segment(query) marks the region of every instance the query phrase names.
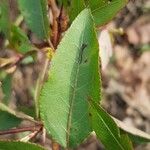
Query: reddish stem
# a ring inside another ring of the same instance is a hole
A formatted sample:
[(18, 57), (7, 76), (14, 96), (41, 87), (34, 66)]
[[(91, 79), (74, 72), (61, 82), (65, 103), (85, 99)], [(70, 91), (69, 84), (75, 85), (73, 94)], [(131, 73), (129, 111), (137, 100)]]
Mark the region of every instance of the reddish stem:
[(36, 125), (38, 126), (25, 127), (21, 128), (13, 129), (8, 130), (0, 131), (0, 135), (13, 134), (14, 134), (22, 132), (31, 131), (40, 131), (41, 130), (43, 126), (41, 125)]

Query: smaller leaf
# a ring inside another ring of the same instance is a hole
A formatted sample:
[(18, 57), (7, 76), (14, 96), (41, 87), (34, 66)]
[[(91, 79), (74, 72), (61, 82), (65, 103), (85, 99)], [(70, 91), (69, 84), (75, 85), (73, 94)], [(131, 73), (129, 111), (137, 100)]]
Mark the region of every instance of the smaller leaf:
[(61, 6), (62, 5), (66, 7), (68, 6), (70, 2), (67, 0), (57, 0), (59, 5)]
[(0, 109), (0, 130), (7, 130), (11, 128), (16, 127), (21, 123), (21, 119), (20, 119), (13, 115), (5, 111), (1, 111)]
[(12, 75), (8, 75), (10, 74), (6, 75), (7, 76), (3, 79), (2, 84), (2, 90), (4, 94), (4, 96), (3, 100), (5, 104), (8, 104), (11, 94), (11, 90), (12, 80)]
[(133, 149), (133, 146), (131, 141), (127, 133), (124, 133), (120, 132), (120, 135), (121, 137), (120, 136), (123, 146), (124, 144), (127, 150)]
[(47, 13), (47, 0), (18, 0), (19, 7), (23, 16), (24, 16), (24, 18), (28, 26), (31, 30), (33, 32), (41, 39), (47, 39), (49, 35), (49, 29)]
[(27, 143), (23, 142), (11, 141), (0, 141), (0, 150), (21, 150), (19, 149), (28, 150), (46, 150), (44, 148), (36, 144)]
[(94, 20), (94, 21), (97, 26), (101, 26), (105, 24), (111, 20), (118, 12), (120, 10), (127, 4), (128, 0), (113, 0), (103, 3), (103, 5), (97, 5), (97, 9), (95, 6), (93, 10), (92, 8), (92, 13)]
[(86, 3), (86, 5), (90, 7), (92, 11), (93, 10), (99, 8), (97, 7), (101, 7), (105, 4), (108, 3), (109, 0), (88, 0)]
[(137, 142), (135, 143), (139, 143), (150, 142), (150, 135), (144, 132), (133, 127), (130, 127), (126, 125), (126, 124), (119, 120), (113, 117), (112, 116), (113, 119), (121, 130), (122, 130), (126, 133), (128, 134), (132, 141)]
[(33, 105), (32, 107), (26, 106), (20, 106), (18, 107), (17, 107), (19, 111), (20, 111), (34, 118), (36, 117), (35, 112), (35, 107)]
[(18, 27), (16, 26), (12, 26), (11, 31), (11, 35), (10, 42), (11, 46), (17, 50), (21, 53), (24, 54), (34, 49), (33, 48), (33, 47), (25, 33)]
[(85, 7), (84, 0), (72, 0), (71, 2), (71, 6), (69, 14), (70, 18), (71, 23), (76, 17)]
[(9, 38), (10, 26), (9, 13), (9, 9), (8, 0), (0, 0), (0, 33), (4, 34), (5, 37)]
[(16, 113), (11, 110), (5, 105), (1, 103), (0, 104), (0, 130), (6, 130), (11, 128), (16, 127), (21, 123), (22, 119), (17, 117), (15, 114)]
[(0, 103), (0, 110), (8, 113), (16, 117), (17, 118), (27, 120), (34, 122), (36, 122), (32, 117), (25, 114), (24, 113), (15, 111), (10, 108), (4, 104), (2, 103)]
[(132, 150), (132, 146), (130, 142), (127, 139), (127, 137), (124, 137), (120, 135), (120, 133), (119, 129), (113, 120), (98, 104), (92, 100), (89, 100), (91, 107), (91, 121), (93, 129), (95, 132), (97, 136), (102, 142), (106, 148), (108, 150)]

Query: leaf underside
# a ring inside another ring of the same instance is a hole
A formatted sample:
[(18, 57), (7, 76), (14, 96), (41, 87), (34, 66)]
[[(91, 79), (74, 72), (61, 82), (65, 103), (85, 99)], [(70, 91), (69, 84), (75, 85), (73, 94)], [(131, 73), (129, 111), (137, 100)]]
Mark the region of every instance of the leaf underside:
[(111, 118), (116, 122), (117, 126), (121, 129), (122, 132), (127, 133), (131, 140), (136, 143), (143, 143), (150, 142), (150, 135), (145, 132), (142, 131), (136, 128), (132, 127), (130, 127), (123, 122), (113, 117)]
[(48, 132), (54, 139), (64, 147), (74, 147), (81, 143), (90, 133), (92, 130), (89, 121), (89, 115), (88, 98), (91, 97), (97, 101), (101, 100), (100, 99), (100, 89), (99, 91), (100, 84), (98, 68), (99, 68), (98, 59), (98, 44), (93, 26), (93, 21), (89, 10), (85, 9), (75, 20), (68, 31), (67, 31), (54, 56), (52, 60), (51, 68), (49, 73), (49, 77), (42, 90), (40, 98), (40, 111), (41, 117)]

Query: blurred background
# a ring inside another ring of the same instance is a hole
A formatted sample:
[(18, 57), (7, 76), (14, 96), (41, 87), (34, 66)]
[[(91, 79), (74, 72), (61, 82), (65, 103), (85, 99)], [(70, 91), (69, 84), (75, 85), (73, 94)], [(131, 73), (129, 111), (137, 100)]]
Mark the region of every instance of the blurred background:
[[(110, 63), (103, 72), (102, 78), (103, 82), (103, 105), (112, 115), (128, 124), (129, 126), (133, 126), (142, 130), (150, 134), (150, 0), (136, 0), (134, 1), (130, 1), (128, 5), (124, 8), (110, 24), (110, 26), (114, 26), (117, 28), (123, 28), (125, 34), (121, 35), (117, 34), (114, 37), (113, 54), (110, 59)], [(148, 145), (135, 146), (135, 150), (150, 150), (150, 145), (146, 144)]]
[[(102, 71), (103, 96), (102, 103), (103, 107), (111, 114), (129, 125), (137, 128), (146, 132), (150, 134), (150, 0), (131, 0), (125, 8), (121, 11), (118, 14), (109, 24), (104, 27), (110, 35), (111, 46), (108, 46), (106, 56), (107, 57), (106, 64)], [(13, 75), (7, 75), (1, 71), (0, 74), (0, 80), (2, 81), (3, 85), (0, 90), (0, 100), (3, 99), (7, 102), (9, 101), (9, 105), (13, 108), (24, 112), (34, 117), (34, 102), (33, 97), (35, 85), (40, 71), (43, 64), (42, 60), (44, 56), (40, 52), (37, 57), (36, 61), (29, 57), (19, 64), (18, 68)], [(80, 150), (102, 150), (103, 148), (99, 142), (93, 136), (78, 148)], [(12, 21), (18, 13), (15, 0), (10, 0), (11, 14)], [(144, 144), (142, 145), (134, 145), (135, 150), (150, 150), (150, 144)], [(14, 53), (7, 50), (4, 51), (0, 50), (0, 57), (9, 57), (14, 55)], [(36, 42), (40, 43), (27, 29), (26, 24), (21, 24), (23, 30), (29, 34), (31, 39)], [(19, 135), (13, 136), (5, 136), (10, 138), (17, 139)], [(50, 142), (51, 141), (47, 140), (47, 148), (50, 149)], [(0, 120), (4, 119), (6, 115), (0, 115)], [(33, 142), (40, 142), (40, 138)], [(0, 136), (0, 140), (5, 137)], [(6, 119), (10, 119), (7, 115)], [(1, 38), (0, 42), (2, 42)], [(27, 122), (24, 124), (28, 124)], [(17, 119), (16, 122), (17, 125)]]

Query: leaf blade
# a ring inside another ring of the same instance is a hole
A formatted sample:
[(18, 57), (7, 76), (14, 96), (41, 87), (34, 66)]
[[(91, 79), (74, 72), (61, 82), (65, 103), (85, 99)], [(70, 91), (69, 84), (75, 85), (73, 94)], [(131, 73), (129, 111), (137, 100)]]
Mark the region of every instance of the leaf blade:
[(29, 0), (31, 1), (23, 0), (18, 0), (18, 5), (19, 3), (20, 10), (25, 19), (26, 22), (28, 26), (31, 30), (33, 32), (41, 39), (47, 39), (49, 35), (49, 30), (47, 14), (47, 8), (46, 10), (47, 4), (47, 0)]
[(102, 6), (110, 0), (90, 0), (86, 2), (86, 5), (90, 7), (92, 11), (93, 10), (97, 8), (97, 7), (101, 7)]
[(70, 8), (71, 6), (69, 14), (71, 22), (75, 19), (75, 18), (85, 7), (84, 0), (73, 0), (71, 1), (71, 5)]
[(1, 121), (0, 126), (0, 130), (7, 130), (11, 128), (16, 127), (21, 123), (21, 119), (16, 117), (16, 116), (13, 115), (5, 111), (1, 111), (0, 109), (0, 119)]
[(8, 38), (9, 38), (10, 31), (10, 27), (9, 12), (9, 5), (8, 0), (1, 0), (0, 3), (0, 33), (3, 33), (7, 39)]
[[(89, 10), (85, 9), (79, 15), (75, 20), (68, 31), (67, 31), (54, 56), (52, 60), (52, 64), (48, 80), (45, 84), (42, 90), (40, 98), (40, 111), (41, 117), (47, 130), (58, 143), (65, 147), (73, 147), (81, 143), (87, 136), (91, 131), (91, 127), (89, 122), (88, 109), (88, 103), (87, 99), (90, 94), (95, 100), (99, 101), (100, 97), (100, 93), (99, 89), (100, 85), (99, 73), (98, 54), (98, 43), (95, 32), (93, 26), (93, 21)], [(95, 88), (98, 89), (95, 92)]]
[(38, 145), (29, 143), (22, 142), (10, 141), (0, 141), (0, 149), (11, 150), (15, 149), (16, 150), (20, 150), (21, 146), (24, 150), (30, 150), (28, 149), (33, 150), (46, 150), (44, 148)]
[(111, 20), (111, 19), (115, 17), (115, 16), (118, 12), (121, 9), (127, 4), (128, 0), (112, 0), (111, 2), (109, 1), (106, 3), (105, 3), (102, 5), (92, 10), (92, 14), (96, 25), (99, 26), (101, 26), (105, 24)]
[(2, 87), (1, 85), (4, 96), (3, 100), (5, 104), (8, 104), (9, 100), (11, 96), (12, 80), (12, 76), (8, 74), (9, 75), (4, 76), (6, 77), (2, 80)]
[(102, 142), (106, 148), (108, 150), (115, 150), (113, 149), (120, 150), (131, 150), (133, 149), (131, 143), (130, 144), (126, 136), (121, 136), (120, 133), (119, 129), (111, 117), (95, 102), (91, 99), (89, 101), (91, 108), (91, 121), (93, 129), (96, 133), (97, 136)]
[(11, 30), (11, 35), (9, 41), (12, 47), (19, 52), (19, 53), (24, 54), (30, 51), (35, 49), (34, 46), (33, 47), (27, 36), (20, 28), (14, 25), (12, 25)]
[(23, 120), (27, 120), (37, 123), (36, 119), (35, 121), (34, 118), (25, 114), (21, 112), (15, 111), (4, 104), (2, 103), (0, 103), (0, 111), (6, 112), (7, 113), (19, 119)]

